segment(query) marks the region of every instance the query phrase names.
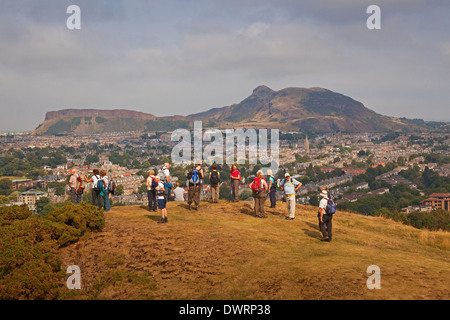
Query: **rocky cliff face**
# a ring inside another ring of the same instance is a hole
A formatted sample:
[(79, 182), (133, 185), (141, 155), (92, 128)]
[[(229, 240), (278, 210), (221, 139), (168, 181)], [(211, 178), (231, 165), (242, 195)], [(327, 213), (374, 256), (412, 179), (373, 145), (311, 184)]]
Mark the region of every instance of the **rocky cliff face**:
[(151, 114), (140, 112), (120, 109), (112, 110), (83, 109), (66, 109), (63, 110), (47, 112), (45, 117), (45, 121), (51, 121), (49, 120), (83, 117), (81, 118), (90, 117), (117, 118), (131, 118), (147, 120), (155, 120), (157, 117)]

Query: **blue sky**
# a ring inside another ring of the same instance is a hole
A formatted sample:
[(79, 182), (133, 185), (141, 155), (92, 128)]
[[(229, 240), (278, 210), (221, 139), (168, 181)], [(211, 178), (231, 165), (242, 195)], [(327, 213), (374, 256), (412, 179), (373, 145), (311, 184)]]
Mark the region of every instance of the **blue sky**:
[[(42, 122), (47, 111), (69, 108), (129, 109), (151, 113), (160, 116), (177, 114), (186, 115), (239, 102), (248, 96), (257, 85), (266, 85), (275, 90), (291, 87), (323, 87), (352, 97), (378, 113), (394, 116), (432, 120), (450, 120), (449, 104), (450, 62), (450, 3), (446, 1), (393, 0), (375, 1), (330, 0), (326, 1), (262, 0), (157, 1), (55, 0), (0, 0), (0, 107), (3, 115), (0, 120), (0, 131), (31, 130)], [(70, 31), (66, 27), (67, 7), (73, 3), (81, 7), (81, 30)], [(381, 30), (368, 30), (366, 9), (371, 3), (381, 7)]]

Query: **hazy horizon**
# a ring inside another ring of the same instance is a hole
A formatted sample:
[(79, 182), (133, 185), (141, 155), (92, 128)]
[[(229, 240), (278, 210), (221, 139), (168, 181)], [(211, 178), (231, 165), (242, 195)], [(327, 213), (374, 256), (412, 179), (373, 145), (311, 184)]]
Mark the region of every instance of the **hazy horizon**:
[[(95, 1), (43, 0), (38, 2), (30, 0), (0, 0), (0, 105), (3, 115), (0, 121), (0, 132), (33, 130), (43, 121), (46, 112), (64, 109), (127, 109), (163, 116), (192, 114), (237, 103), (248, 97), (256, 86), (265, 85), (276, 91), (289, 87), (320, 87), (349, 96), (374, 111), (387, 116), (423, 119), (427, 121), (450, 121), (449, 102), (450, 35), (449, 2), (440, 0), (426, 2), (415, 0), (379, 1), (375, 4), (381, 8), (381, 30), (369, 30), (366, 25), (368, 7), (373, 1), (352, 1), (238, 0), (149, 1), (139, 0)], [(69, 30), (66, 26), (68, 6), (73, 4), (81, 7), (81, 30)]]

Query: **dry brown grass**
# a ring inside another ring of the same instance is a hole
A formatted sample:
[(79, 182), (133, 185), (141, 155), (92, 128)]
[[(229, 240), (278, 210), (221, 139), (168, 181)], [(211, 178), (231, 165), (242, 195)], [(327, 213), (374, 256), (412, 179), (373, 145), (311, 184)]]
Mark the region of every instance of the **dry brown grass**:
[[(105, 231), (61, 250), (61, 255), (65, 265), (75, 264), (81, 267), (82, 291), (67, 291), (65, 298), (74, 299), (283, 299), (449, 299), (450, 262), (449, 233), (419, 230), (387, 219), (339, 212), (334, 217), (334, 239), (332, 243), (318, 241), (321, 237), (317, 225), (316, 208), (298, 205), (296, 219), (292, 221), (284, 220), (284, 209), (266, 209), (269, 218), (261, 219), (253, 216), (249, 203), (241, 202), (237, 204), (222, 201), (217, 204), (202, 202), (199, 211), (188, 211), (185, 204), (172, 202), (168, 206), (169, 224), (157, 225), (160, 215), (139, 207), (117, 207), (107, 214)], [(368, 275), (365, 271), (369, 265), (378, 265), (381, 270), (381, 290), (370, 290), (365, 286)]]

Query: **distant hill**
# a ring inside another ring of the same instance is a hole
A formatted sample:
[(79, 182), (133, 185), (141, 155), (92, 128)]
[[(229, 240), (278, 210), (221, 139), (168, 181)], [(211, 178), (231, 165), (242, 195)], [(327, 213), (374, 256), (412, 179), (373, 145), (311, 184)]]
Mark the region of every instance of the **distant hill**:
[(32, 133), (44, 135), (51, 135), (68, 133), (81, 134), (85, 133), (89, 134), (109, 132), (149, 131), (168, 131), (183, 127), (189, 127), (189, 120), (184, 117), (179, 116), (167, 117), (157, 117), (152, 114), (128, 110), (123, 110), (119, 109), (113, 110), (81, 109), (66, 109), (64, 110), (48, 112), (43, 123), (36, 128)]
[(258, 86), (251, 95), (239, 103), (186, 116), (158, 117), (152, 114), (127, 110), (66, 109), (47, 113), (44, 121), (33, 133), (38, 134), (93, 133), (131, 131), (169, 131), (179, 128), (191, 128), (194, 120), (203, 120), (203, 127), (236, 128), (277, 128), (281, 130), (297, 130), (313, 132), (377, 132), (421, 130), (429, 126), (422, 120), (390, 117), (378, 114), (366, 107), (361, 103), (345, 95), (321, 88), (287, 88), (279, 91), (275, 91), (266, 86)]
[(288, 88), (278, 91), (274, 91), (266, 86), (258, 86), (249, 97), (237, 104), (221, 108), (212, 109), (208, 111), (187, 116), (192, 119), (204, 119), (225, 125), (238, 124), (248, 127), (259, 127), (278, 128), (288, 130), (305, 130), (315, 132), (333, 132), (337, 131), (354, 132), (380, 132), (407, 129), (407, 124), (396, 118), (381, 115), (367, 108), (361, 103), (341, 94), (322, 88)]

